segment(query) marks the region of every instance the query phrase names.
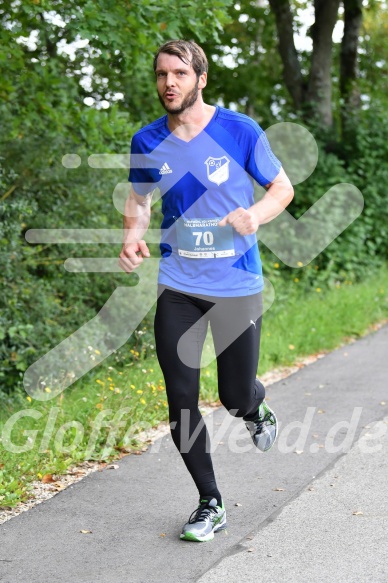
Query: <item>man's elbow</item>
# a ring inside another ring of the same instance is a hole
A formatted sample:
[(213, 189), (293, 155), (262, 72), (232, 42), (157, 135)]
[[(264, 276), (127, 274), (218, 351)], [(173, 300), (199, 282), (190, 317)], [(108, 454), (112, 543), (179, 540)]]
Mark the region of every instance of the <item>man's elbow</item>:
[(290, 204), (294, 197), (294, 189), (291, 183), (288, 186), (287, 190), (286, 199), (286, 206), (288, 206)]
[(140, 195), (135, 192), (132, 187), (129, 195), (129, 199), (133, 201), (137, 206), (145, 208), (151, 207), (150, 206), (152, 198), (152, 192), (149, 193), (145, 195)]
[(281, 188), (280, 199), (281, 205), (285, 208), (290, 204), (294, 197), (294, 190), (292, 185), (288, 178), (287, 179), (282, 181)]

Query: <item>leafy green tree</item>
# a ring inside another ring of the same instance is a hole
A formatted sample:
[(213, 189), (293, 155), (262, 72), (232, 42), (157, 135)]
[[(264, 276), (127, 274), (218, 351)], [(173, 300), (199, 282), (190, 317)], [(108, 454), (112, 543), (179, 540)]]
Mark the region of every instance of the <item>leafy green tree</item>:
[[(229, 8), (231, 22), (225, 26), (219, 43), (207, 42), (207, 51), (213, 55), (214, 64), (210, 73), (211, 87), (207, 91), (214, 99), (218, 94), (226, 105), (234, 106), (259, 120), (266, 120), (269, 124), (274, 118), (283, 119), (297, 116), (310, 126), (313, 121), (333, 136), (333, 132), (346, 130), (346, 121), (358, 115), (361, 108), (368, 104), (371, 95), (385, 99), (383, 86), (387, 47), (385, 29), (387, 21), (387, 4), (376, 0), (310, 0), (241, 0)], [(313, 25), (304, 33), (306, 14), (313, 15)], [(336, 41), (333, 42), (333, 31), (336, 26)], [(341, 41), (337, 38), (342, 24)]]
[(107, 0), (46, 0), (22, 1), (5, 0), (0, 9), (0, 69), (1, 73), (0, 96), (3, 101), (1, 113), (12, 117), (14, 136), (22, 129), (34, 131), (43, 124), (47, 130), (49, 121), (54, 135), (66, 125), (70, 133), (77, 133), (77, 123), (85, 97), (99, 107), (120, 100), (120, 110), (135, 114), (142, 119), (142, 114), (152, 103), (146, 96), (150, 86), (150, 59), (157, 46), (169, 38), (179, 36), (183, 29), (203, 40), (217, 36), (225, 19), (225, 8), (231, 0), (202, 1), (200, 9), (194, 0), (176, 1), (173, 11), (167, 0), (144, 0), (137, 2), (122, 0), (112, 3)]
[(388, 95), (386, 87), (386, 80), (388, 77), (388, 5), (382, 6), (383, 3), (377, 3), (377, 6), (370, 6), (369, 9), (364, 9), (364, 15), (362, 27), (362, 34), (360, 40), (359, 67), (360, 74), (359, 79), (359, 88), (362, 107), (366, 108), (372, 104), (379, 107), (382, 112), (386, 112), (388, 104)]
[[(27, 366), (94, 315), (119, 282), (129, 283), (124, 274), (111, 277), (99, 274), (67, 274), (62, 267), (67, 256), (117, 256), (119, 250), (100, 245), (81, 247), (69, 246), (28, 245), (23, 236), (29, 228), (118, 228), (122, 219), (112, 204), (112, 192), (117, 183), (127, 181), (127, 171), (101, 171), (87, 167), (87, 157), (94, 153), (128, 153), (131, 136), (143, 124), (159, 113), (152, 70), (152, 55), (159, 44), (172, 37), (194, 33), (204, 40), (217, 37), (227, 16), (225, 10), (230, 0), (204, 0), (200, 7), (192, 0), (175, 3), (173, 11), (168, 0), (117, 1), (113, 3), (106, 0), (4, 0), (0, 7), (0, 240), (2, 253), (0, 331), (0, 383), (9, 392), (19, 383)], [(61, 158), (68, 153), (78, 154), (82, 163), (79, 168), (64, 169)]]
[(226, 107), (234, 107), (261, 122), (275, 119), (271, 112), (278, 109), (281, 102), (288, 96), (281, 83), (281, 64), (276, 43), (276, 31), (274, 19), (266, 2), (253, 2), (249, 0), (242, 0), (229, 8), (230, 22), (224, 28), (220, 43), (216, 44), (212, 41), (205, 43), (204, 49), (211, 58), (211, 65), (209, 71), (209, 82), (205, 93), (214, 102), (221, 100)]

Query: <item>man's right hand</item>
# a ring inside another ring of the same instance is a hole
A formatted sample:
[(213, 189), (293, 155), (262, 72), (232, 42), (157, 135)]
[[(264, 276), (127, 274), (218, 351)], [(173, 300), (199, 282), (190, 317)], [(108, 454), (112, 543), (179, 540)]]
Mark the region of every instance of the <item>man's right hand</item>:
[(150, 257), (150, 253), (146, 243), (144, 240), (138, 240), (140, 241), (129, 243), (123, 244), (121, 252), (119, 258), (119, 265), (125, 272), (130, 273), (138, 267), (143, 261), (144, 257)]

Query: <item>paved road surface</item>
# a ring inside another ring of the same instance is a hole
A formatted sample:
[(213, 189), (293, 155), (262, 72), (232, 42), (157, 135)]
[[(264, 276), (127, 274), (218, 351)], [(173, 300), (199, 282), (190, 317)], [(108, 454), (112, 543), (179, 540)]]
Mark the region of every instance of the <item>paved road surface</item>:
[[(314, 583), (319, 581), (354, 582), (388, 582), (387, 513), (387, 444), (386, 429), (388, 394), (388, 326), (353, 344), (340, 349), (268, 389), (268, 397), (281, 422), (279, 438), (272, 451), (263, 454), (254, 448), (241, 421), (231, 418), (222, 407), (207, 418), (215, 449), (213, 456), (216, 472), (228, 513), (228, 530), (206, 545), (179, 541), (180, 529), (198, 502), (195, 488), (168, 436), (161, 439), (146, 453), (140, 456), (129, 456), (120, 461), (119, 469), (95, 473), (31, 510), (0, 526), (0, 582), (5, 583), (70, 583), (165, 583), (269, 581)], [(81, 535), (81, 529), (91, 530), (93, 534)], [(352, 515), (358, 510), (364, 515)]]

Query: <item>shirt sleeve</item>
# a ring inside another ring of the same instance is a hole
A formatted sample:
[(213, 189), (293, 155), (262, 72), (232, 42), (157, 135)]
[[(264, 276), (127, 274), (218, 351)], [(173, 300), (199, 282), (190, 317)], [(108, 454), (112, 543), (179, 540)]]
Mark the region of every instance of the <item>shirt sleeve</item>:
[(130, 168), (128, 180), (132, 182), (132, 186), (136, 194), (143, 196), (147, 195), (154, 190), (155, 184), (159, 179), (161, 177), (155, 175), (156, 169), (149, 167), (147, 159), (147, 153), (142, 142), (136, 134), (132, 138), (131, 146), (130, 161)]
[(263, 129), (254, 121), (254, 125), (250, 128), (248, 143), (248, 148), (246, 164), (246, 170), (262, 187), (272, 182), (273, 180), (278, 174), (282, 166), (280, 161), (276, 157), (272, 151), (270, 145)]

